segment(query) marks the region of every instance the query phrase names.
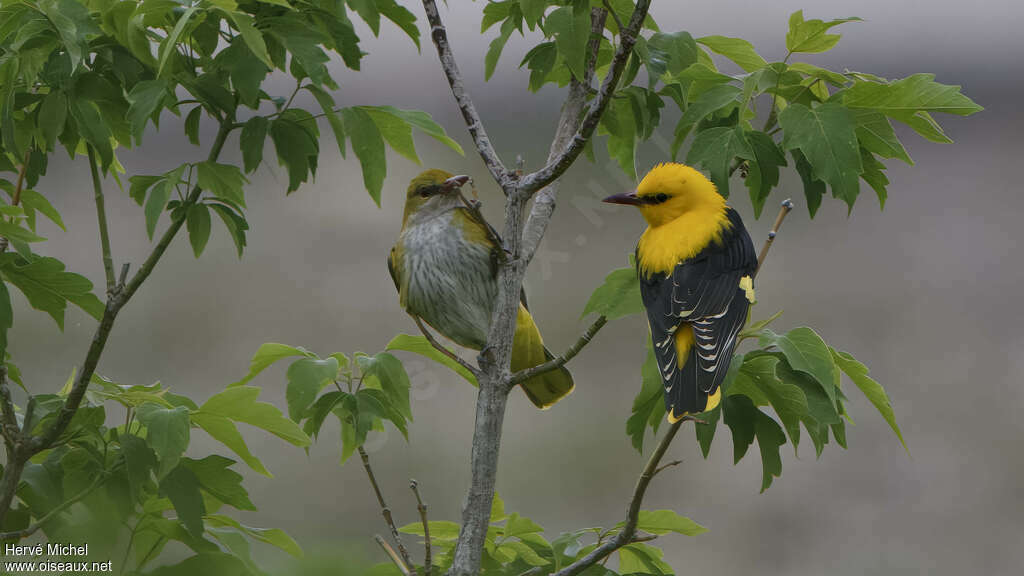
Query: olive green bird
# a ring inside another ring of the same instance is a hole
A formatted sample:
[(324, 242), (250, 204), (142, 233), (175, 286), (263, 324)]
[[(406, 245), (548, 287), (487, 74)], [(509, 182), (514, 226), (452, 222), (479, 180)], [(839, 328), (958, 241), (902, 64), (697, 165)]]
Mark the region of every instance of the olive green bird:
[[(494, 230), (479, 214), (465, 206), (460, 189), (470, 178), (435, 169), (426, 171), (413, 179), (408, 187), (402, 226), (398, 240), (388, 256), (388, 267), (399, 294), (400, 305), (411, 315), (425, 322), (445, 337), (464, 347), (479, 350), (485, 345), (498, 292), (497, 273), (503, 249)], [(534, 367), (554, 357), (545, 347), (539, 331), (523, 300), (519, 306), (511, 360), (511, 370), (516, 371)], [(546, 409), (573, 391), (574, 384), (570, 373), (563, 367), (522, 382), (522, 386), (529, 399), (539, 408)]]

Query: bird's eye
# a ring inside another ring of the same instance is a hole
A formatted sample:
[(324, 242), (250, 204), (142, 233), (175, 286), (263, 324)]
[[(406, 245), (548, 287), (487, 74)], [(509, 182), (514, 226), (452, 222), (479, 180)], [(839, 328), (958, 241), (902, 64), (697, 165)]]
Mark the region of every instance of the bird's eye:
[(662, 203), (668, 200), (669, 196), (664, 193), (660, 193), (655, 196), (655, 201), (658, 203)]
[(425, 186), (420, 189), (419, 195), (424, 198), (430, 197), (433, 191), (432, 187), (428, 186)]

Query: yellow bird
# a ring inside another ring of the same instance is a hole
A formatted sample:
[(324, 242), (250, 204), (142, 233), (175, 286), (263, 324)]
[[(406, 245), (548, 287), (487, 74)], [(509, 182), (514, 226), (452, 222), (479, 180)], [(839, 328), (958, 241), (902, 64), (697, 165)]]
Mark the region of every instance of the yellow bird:
[[(503, 250), (492, 227), (464, 204), (459, 190), (470, 178), (435, 169), (426, 171), (414, 178), (408, 187), (402, 226), (398, 240), (388, 256), (388, 267), (399, 293), (399, 304), (411, 315), (424, 321), (447, 338), (464, 347), (479, 350), (485, 345), (498, 292), (497, 273)], [(516, 371), (532, 367), (554, 358), (544, 345), (539, 331), (523, 300), (519, 306), (511, 360), (511, 370)], [(574, 384), (570, 373), (563, 367), (524, 381), (522, 386), (529, 399), (539, 408), (546, 409), (573, 391)]]
[(643, 303), (647, 313), (655, 354), (662, 379), (668, 420), (674, 423), (685, 415), (714, 409), (721, 400), (721, 386), (732, 358), (737, 335), (745, 323), (749, 304), (754, 301), (753, 279), (757, 266), (757, 259), (752, 242), (738, 214), (728, 206), (712, 182), (696, 170), (683, 164), (665, 163), (655, 167), (645, 176), (635, 191), (606, 198), (604, 202), (636, 206), (648, 224), (635, 250)]

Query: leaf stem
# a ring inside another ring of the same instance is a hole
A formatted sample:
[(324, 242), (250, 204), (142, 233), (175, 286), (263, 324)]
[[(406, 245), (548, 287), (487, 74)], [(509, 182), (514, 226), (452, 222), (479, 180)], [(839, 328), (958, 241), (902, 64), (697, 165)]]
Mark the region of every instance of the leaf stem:
[(103, 190), (93, 145), (87, 145), (88, 157), (92, 179), (101, 245), (102, 257), (106, 280), (106, 288), (108, 296), (115, 290), (116, 284), (108, 227)]

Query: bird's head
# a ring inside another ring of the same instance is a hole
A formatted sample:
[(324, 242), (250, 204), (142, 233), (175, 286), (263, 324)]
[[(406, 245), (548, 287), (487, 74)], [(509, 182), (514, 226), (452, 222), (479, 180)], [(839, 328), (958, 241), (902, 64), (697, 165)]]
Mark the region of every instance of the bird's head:
[(697, 170), (687, 165), (676, 163), (664, 163), (656, 166), (649, 171), (634, 191), (607, 197), (603, 201), (607, 203), (636, 206), (652, 228), (666, 224), (691, 211), (703, 209), (720, 210), (725, 204), (725, 200), (717, 191), (716, 186)]
[(458, 193), (461, 187), (471, 179), (466, 175), (455, 175), (439, 169), (431, 169), (421, 173), (412, 180), (408, 186), (403, 222), (413, 215), (422, 216), (437, 215), (460, 204), (461, 200)]

